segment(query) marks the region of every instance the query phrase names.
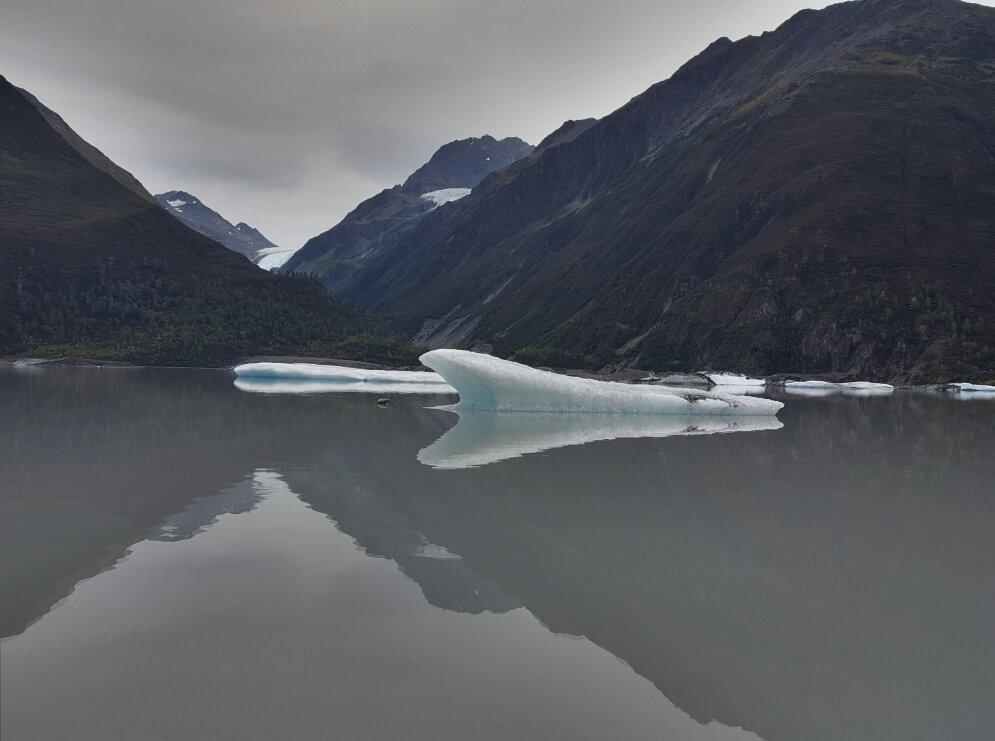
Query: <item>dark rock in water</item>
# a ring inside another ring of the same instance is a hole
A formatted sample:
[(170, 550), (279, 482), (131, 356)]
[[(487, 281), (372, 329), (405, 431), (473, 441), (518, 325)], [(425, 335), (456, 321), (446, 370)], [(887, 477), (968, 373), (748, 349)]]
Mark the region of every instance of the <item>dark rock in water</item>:
[(376, 401), (378, 407), (386, 407), (390, 405), (390, 400), (386, 398), (381, 398)]

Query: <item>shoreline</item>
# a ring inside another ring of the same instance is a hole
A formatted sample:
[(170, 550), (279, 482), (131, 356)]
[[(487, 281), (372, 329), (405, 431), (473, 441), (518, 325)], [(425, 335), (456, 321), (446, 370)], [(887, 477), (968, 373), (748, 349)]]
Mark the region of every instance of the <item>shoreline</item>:
[[(55, 358), (0, 358), (0, 368), (38, 368), (55, 367), (78, 368), (98, 368), (124, 370), (165, 369), (202, 370), (221, 371), (231, 374), (237, 365), (261, 362), (284, 363), (303, 363), (373, 370), (424, 371), (428, 369), (423, 366), (392, 366), (362, 361), (325, 357), (281, 356), (253, 356), (242, 358), (227, 366), (145, 365), (122, 361), (67, 357)], [(601, 373), (579, 369), (563, 369), (542, 367), (538, 369), (573, 377), (625, 383), (653, 383), (649, 379), (658, 377), (654, 372), (634, 369)], [(823, 380), (838, 383), (845, 381), (848, 373), (777, 373), (764, 377), (766, 384), (763, 388), (784, 389), (787, 381)], [(917, 384), (888, 381), (897, 390), (924, 390), (953, 392), (953, 382), (936, 382)], [(710, 385), (709, 390), (721, 390), (721, 386)], [(698, 372), (689, 372), (684, 375), (699, 375)], [(664, 384), (670, 386), (679, 387), (674, 384)]]

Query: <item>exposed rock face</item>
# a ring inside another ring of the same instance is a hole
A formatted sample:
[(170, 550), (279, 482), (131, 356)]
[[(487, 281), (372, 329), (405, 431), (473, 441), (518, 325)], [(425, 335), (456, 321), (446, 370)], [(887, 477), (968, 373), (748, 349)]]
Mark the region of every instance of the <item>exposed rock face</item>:
[(508, 138), (499, 141), (486, 134), (482, 137), (455, 141), (441, 147), (430, 159), (403, 182), (361, 203), (332, 229), (308, 241), (284, 266), (285, 272), (302, 272), (320, 275), (324, 283), (336, 294), (347, 289), (354, 273), (376, 256), (387, 252), (427, 214), (440, 207), (463, 198), (490, 173), (508, 166), (532, 153), (533, 147), (520, 139)]
[(719, 39), (673, 75), (573, 137), (489, 176), (464, 199), (428, 214), (387, 249), (373, 253), (337, 292), (386, 314), (398, 329), (430, 345), (490, 343), (496, 353), (535, 364), (568, 367), (630, 364), (659, 370), (720, 366), (756, 375), (790, 371), (913, 381), (992, 378), (995, 341), (995, 87), (990, 82), (995, 56), (995, 9), (951, 0), (861, 0), (797, 14), (775, 31), (737, 41)]

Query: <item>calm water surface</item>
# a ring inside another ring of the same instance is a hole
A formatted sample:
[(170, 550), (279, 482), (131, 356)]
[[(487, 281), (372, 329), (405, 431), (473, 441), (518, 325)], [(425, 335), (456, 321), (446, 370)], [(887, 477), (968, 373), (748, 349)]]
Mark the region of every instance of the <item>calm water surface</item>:
[(439, 397), (398, 397), (384, 410), (366, 395), (253, 393), (237, 389), (224, 372), (175, 370), (44, 369), (0, 372), (0, 600), (3, 739), (752, 739), (991, 739), (995, 716), (995, 403), (899, 392), (889, 397), (789, 397), (777, 423), (729, 428), (707, 420), (620, 421), (521, 415), (456, 415), (427, 408), (448, 401)]

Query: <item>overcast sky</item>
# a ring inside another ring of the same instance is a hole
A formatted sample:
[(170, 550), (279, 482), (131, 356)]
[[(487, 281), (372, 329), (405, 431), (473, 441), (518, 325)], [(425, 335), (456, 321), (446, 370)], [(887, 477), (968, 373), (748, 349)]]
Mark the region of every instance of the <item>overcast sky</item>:
[(401, 181), (446, 141), (485, 134), (522, 137), (533, 144), (566, 119), (604, 115), (659, 80), (718, 37), (738, 38), (773, 28), (802, 7), (825, 7), (824, 0), (605, 0), (598, 2), (485, 0), (0, 0), (0, 72), (61, 114), (77, 132), (139, 178), (150, 191), (188, 190), (232, 221), (246, 220), (279, 244), (293, 248), (331, 226), (362, 199)]

